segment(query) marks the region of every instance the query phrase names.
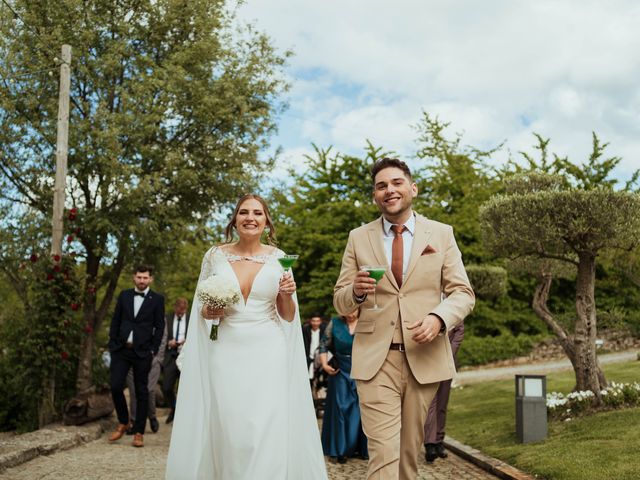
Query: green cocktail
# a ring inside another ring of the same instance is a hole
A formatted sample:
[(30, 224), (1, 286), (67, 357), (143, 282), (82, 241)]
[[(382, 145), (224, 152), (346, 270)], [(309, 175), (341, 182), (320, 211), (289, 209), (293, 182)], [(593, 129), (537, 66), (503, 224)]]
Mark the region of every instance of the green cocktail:
[[(377, 285), (384, 275), (388, 267), (384, 265), (367, 265), (361, 267), (361, 270), (369, 272), (369, 276), (375, 280)], [(380, 310), (377, 304), (376, 290), (374, 288), (374, 303), (373, 307), (372, 307), (367, 310)]]
[(282, 257), (278, 258), (278, 261), (281, 265), (285, 272), (288, 272), (295, 263), (297, 260), (299, 256), (297, 255), (285, 255)]
[(384, 274), (386, 270), (385, 268), (372, 267), (365, 270), (369, 272), (370, 277), (375, 279), (377, 284), (384, 275)]

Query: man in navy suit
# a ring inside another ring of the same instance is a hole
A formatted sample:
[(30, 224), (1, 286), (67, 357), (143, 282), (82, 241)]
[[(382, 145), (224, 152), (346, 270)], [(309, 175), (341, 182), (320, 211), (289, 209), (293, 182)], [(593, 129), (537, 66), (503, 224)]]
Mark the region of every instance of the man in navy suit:
[(111, 355), (110, 371), (112, 396), (118, 418), (119, 425), (109, 438), (111, 442), (118, 440), (125, 434), (130, 422), (124, 391), (127, 374), (129, 369), (133, 370), (136, 399), (136, 420), (132, 427), (134, 435), (133, 446), (142, 447), (148, 407), (148, 392), (147, 381), (153, 358), (159, 351), (165, 325), (163, 296), (150, 290), (149, 286), (153, 282), (152, 267), (140, 264), (135, 270), (133, 277), (135, 288), (122, 291), (118, 297), (109, 332), (109, 348)]

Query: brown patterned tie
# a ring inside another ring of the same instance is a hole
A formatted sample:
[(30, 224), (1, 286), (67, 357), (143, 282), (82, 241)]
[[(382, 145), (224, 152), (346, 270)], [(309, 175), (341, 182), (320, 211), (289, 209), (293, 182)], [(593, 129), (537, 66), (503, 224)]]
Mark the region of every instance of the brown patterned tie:
[(404, 251), (403, 237), (402, 233), (406, 230), (406, 225), (392, 225), (391, 228), (395, 235), (392, 244), (392, 253), (391, 270), (399, 288), (402, 286), (403, 274), (403, 265)]

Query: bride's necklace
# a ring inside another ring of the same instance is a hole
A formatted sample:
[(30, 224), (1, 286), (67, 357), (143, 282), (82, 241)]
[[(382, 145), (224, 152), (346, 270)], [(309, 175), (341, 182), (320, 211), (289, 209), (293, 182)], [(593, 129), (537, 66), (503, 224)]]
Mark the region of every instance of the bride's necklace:
[(261, 254), (251, 255), (239, 254), (227, 251), (223, 248), (223, 252), (227, 258), (229, 262), (247, 261), (257, 263), (265, 263), (268, 257), (272, 256), (272, 253)]

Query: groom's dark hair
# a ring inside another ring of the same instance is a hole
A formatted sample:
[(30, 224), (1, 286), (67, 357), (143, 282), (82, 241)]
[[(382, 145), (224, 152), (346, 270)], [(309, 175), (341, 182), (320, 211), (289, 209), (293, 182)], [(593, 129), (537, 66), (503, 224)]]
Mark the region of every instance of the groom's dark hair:
[(153, 274), (153, 268), (151, 265), (145, 264), (139, 264), (135, 267), (134, 272), (134, 274), (139, 273), (144, 273), (148, 272), (151, 277)]
[(371, 172), (372, 183), (376, 184), (375, 183), (375, 178), (377, 174), (383, 169), (392, 167), (397, 168), (403, 171), (408, 180), (412, 181), (412, 176), (411, 172), (409, 168), (405, 162), (394, 158), (385, 157), (381, 159), (376, 161), (372, 167)]

